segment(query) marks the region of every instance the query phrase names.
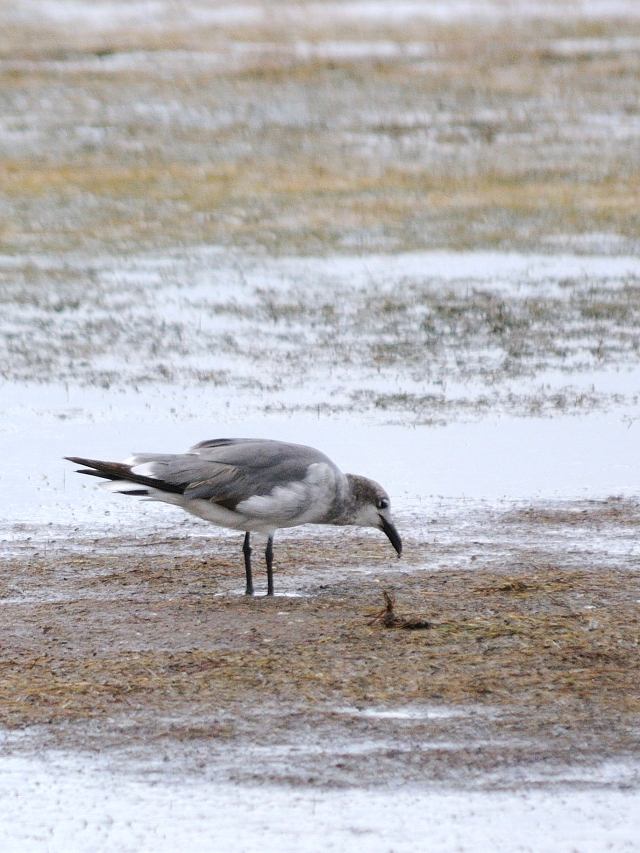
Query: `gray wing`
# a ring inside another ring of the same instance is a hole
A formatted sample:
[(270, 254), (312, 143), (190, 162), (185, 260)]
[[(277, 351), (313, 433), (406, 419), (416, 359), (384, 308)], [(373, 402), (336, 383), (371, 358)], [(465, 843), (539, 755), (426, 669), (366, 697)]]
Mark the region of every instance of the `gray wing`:
[(133, 472), (184, 489), (184, 498), (208, 500), (232, 510), (240, 503), (254, 496), (267, 496), (276, 488), (305, 480), (311, 464), (324, 463), (338, 472), (337, 466), (322, 453), (310, 447), (268, 440), (240, 439), (218, 439), (199, 443), (182, 455), (137, 454), (128, 462)]

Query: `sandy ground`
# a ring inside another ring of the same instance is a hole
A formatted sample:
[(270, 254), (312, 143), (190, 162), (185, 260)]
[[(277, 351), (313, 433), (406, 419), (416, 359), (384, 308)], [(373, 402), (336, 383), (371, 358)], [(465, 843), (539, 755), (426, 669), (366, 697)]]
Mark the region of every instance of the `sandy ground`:
[[(638, 106), (640, 20), (636, 3), (176, 3), (67, 2), (0, 3), (0, 286), (2, 471), (0, 685), (0, 839), (10, 851), (258, 850), (470, 851), (560, 853), (638, 850), (639, 729), (638, 442), (639, 421)], [(197, 440), (235, 432), (317, 444), (344, 468), (374, 476), (388, 487), (406, 547), (401, 561), (375, 532), (299, 529), (277, 537), (275, 600), (243, 598), (240, 542), (169, 509), (95, 495), (60, 459), (69, 454), (121, 459), (133, 451), (181, 451)]]

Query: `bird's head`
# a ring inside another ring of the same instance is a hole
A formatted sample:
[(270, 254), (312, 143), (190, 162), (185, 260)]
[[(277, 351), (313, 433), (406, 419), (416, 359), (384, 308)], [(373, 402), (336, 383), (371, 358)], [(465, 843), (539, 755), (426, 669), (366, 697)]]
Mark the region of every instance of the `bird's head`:
[(387, 493), (377, 482), (361, 476), (347, 474), (353, 501), (353, 512), (348, 524), (365, 527), (373, 527), (383, 531), (400, 557), (402, 550), (402, 542), (392, 519), (390, 507), (390, 499)]

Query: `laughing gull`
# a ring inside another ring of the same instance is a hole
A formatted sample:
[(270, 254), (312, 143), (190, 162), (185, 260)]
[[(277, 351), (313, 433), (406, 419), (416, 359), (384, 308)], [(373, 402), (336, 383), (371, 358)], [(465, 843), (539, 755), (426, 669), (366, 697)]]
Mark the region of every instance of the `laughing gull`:
[(362, 476), (345, 474), (324, 454), (308, 446), (259, 439), (216, 439), (198, 443), (186, 453), (174, 455), (152, 454), (136, 454), (122, 464), (75, 457), (65, 458), (84, 467), (77, 472), (108, 480), (102, 486), (110, 491), (173, 504), (218, 526), (245, 531), (243, 550), (246, 575), (246, 595), (253, 595), (250, 537), (251, 532), (267, 534), (268, 540), (265, 553), (269, 596), (273, 596), (273, 536), (277, 529), (309, 523), (377, 528), (385, 533), (400, 557), (403, 545), (391, 517), (389, 496), (379, 484)]

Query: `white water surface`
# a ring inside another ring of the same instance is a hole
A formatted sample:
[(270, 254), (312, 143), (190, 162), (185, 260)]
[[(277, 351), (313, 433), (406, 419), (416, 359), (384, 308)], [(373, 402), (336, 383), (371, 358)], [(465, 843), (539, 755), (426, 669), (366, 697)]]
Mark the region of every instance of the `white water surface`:
[(632, 853), (640, 850), (640, 795), (637, 791), (580, 789), (477, 792), (433, 792), (408, 787), (395, 790), (324, 790), (220, 785), (192, 779), (158, 780), (111, 773), (97, 761), (51, 755), (46, 760), (11, 756), (0, 759), (0, 849), (5, 853), (171, 853), (186, 848), (192, 853), (352, 853), (520, 853)]
[(5, 384), (0, 387), (0, 406), (3, 464), (0, 473), (0, 497), (4, 523), (65, 524), (140, 524), (141, 515), (165, 512), (177, 518), (183, 514), (163, 506), (133, 507), (131, 499), (115, 497), (95, 488), (95, 481), (74, 474), (74, 466), (62, 459), (67, 455), (121, 461), (135, 452), (182, 452), (200, 440), (219, 437), (262, 437), (312, 445), (326, 452), (344, 471), (368, 475), (384, 484), (399, 514), (427, 507), (433, 499), (508, 500), (594, 498), (637, 494), (640, 482), (640, 412), (637, 407), (607, 413), (551, 418), (486, 417), (480, 421), (436, 426), (367, 425), (356, 419), (293, 415), (245, 416), (226, 408), (221, 394), (161, 386), (144, 389), (144, 393)]

